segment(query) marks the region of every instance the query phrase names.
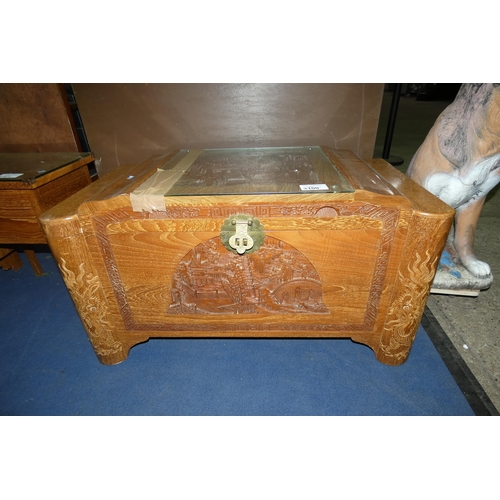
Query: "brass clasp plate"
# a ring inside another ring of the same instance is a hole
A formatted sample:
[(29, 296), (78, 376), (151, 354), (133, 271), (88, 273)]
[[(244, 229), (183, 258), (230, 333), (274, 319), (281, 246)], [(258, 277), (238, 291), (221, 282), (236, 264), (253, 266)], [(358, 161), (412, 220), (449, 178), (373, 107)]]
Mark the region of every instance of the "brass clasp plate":
[(258, 219), (249, 215), (243, 214), (236, 214), (225, 220), (221, 228), (221, 240), (224, 245), (229, 251), (242, 255), (246, 253), (251, 253), (259, 249), (263, 243), (265, 235), (264, 228)]

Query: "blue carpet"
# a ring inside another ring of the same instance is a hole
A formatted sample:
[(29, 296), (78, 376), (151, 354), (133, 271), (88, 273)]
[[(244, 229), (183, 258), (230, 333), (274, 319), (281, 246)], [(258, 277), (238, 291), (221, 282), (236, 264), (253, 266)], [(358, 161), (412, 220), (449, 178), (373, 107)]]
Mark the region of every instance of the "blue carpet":
[(424, 330), (420, 327), (408, 361), (400, 367), (389, 367), (378, 362), (369, 348), (347, 340), (177, 339), (154, 339), (134, 347), (126, 361), (117, 366), (104, 366), (97, 360), (59, 272), (50, 253), (37, 254), (46, 274), (36, 278), (23, 254), (24, 267), (17, 272), (0, 270), (0, 415), (301, 415), (349, 416), (358, 415), (474, 415), (473, 411)]

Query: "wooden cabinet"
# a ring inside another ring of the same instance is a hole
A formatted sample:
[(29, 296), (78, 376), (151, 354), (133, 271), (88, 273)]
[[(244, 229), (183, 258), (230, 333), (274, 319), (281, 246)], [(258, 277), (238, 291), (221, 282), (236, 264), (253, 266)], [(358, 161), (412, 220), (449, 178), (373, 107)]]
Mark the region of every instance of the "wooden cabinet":
[(176, 151), (151, 157), (138, 165), (119, 168), (40, 216), (41, 224), (99, 360), (109, 365), (125, 360), (131, 347), (152, 337), (346, 337), (371, 347), (379, 361), (394, 366), (407, 360), (455, 211), (382, 160), (363, 161), (349, 151), (315, 147)]
[[(91, 183), (88, 166), (95, 159), (91, 153), (0, 153), (0, 246), (19, 245), (46, 244), (47, 240), (39, 224), (38, 216), (47, 210)], [(32, 250), (26, 250), (27, 254), (37, 274), (41, 274), (41, 269)]]

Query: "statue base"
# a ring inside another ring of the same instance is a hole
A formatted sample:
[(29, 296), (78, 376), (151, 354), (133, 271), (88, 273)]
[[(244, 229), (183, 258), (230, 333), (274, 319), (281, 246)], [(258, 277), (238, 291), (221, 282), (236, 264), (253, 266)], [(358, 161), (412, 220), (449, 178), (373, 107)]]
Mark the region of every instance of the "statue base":
[(484, 290), (490, 287), (493, 281), (493, 275), (491, 274), (482, 278), (474, 276), (461, 264), (453, 261), (450, 254), (445, 250), (442, 255), (431, 289), (431, 293), (436, 294), (462, 295), (467, 296), (478, 296), (481, 290)]

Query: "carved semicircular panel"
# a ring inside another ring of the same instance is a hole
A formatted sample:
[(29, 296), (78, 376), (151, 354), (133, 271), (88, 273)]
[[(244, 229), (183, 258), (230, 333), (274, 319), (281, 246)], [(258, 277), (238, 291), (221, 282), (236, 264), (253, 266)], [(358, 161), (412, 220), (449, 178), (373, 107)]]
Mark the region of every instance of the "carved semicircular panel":
[(283, 314), (292, 313), (323, 314), (330, 312), (322, 301), (322, 288), (319, 276), (313, 265), (301, 252), (281, 240), (266, 235), (263, 246), (253, 254), (237, 255), (227, 250), (218, 236), (196, 246), (180, 261), (174, 273), (172, 287), (172, 301), (167, 312), (171, 314)]

